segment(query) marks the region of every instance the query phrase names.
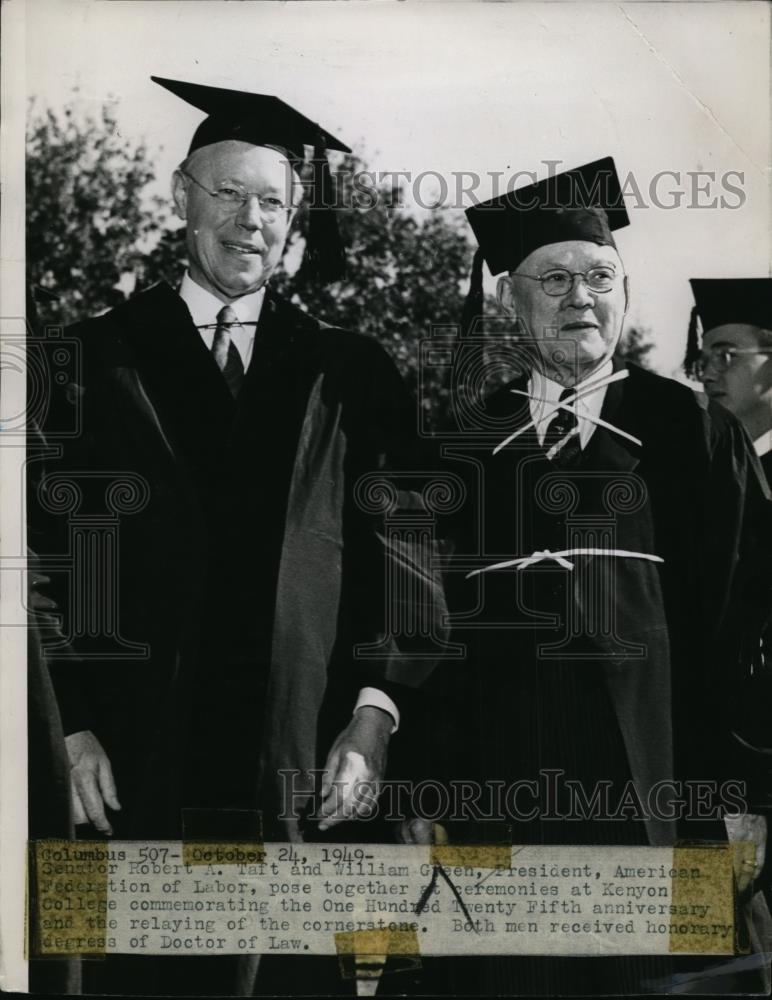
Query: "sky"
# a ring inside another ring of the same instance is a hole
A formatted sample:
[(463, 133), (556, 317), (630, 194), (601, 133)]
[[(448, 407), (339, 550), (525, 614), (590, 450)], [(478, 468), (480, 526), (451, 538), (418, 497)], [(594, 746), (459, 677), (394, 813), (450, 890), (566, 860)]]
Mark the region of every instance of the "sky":
[[(443, 193), (456, 210), (494, 193), (494, 173), (506, 181), (521, 170), (545, 177), (550, 160), (563, 169), (611, 154), (626, 187), (631, 225), (617, 236), (632, 288), (632, 319), (651, 327), (657, 343), (656, 365), (667, 373), (681, 361), (691, 306), (688, 278), (770, 275), (770, 7), (764, 2), (740, 2), (522, 3), (317, 0), (286, 3), (245, 0), (28, 0), (26, 7), (26, 89), (38, 107), (58, 108), (74, 98), (84, 111), (114, 100), (121, 134), (147, 143), (164, 190), (202, 115), (150, 82), (150, 74), (277, 95), (365, 154), (372, 170), (410, 172), (409, 192), (423, 201)], [(474, 193), (456, 197), (456, 189), (474, 185)]]

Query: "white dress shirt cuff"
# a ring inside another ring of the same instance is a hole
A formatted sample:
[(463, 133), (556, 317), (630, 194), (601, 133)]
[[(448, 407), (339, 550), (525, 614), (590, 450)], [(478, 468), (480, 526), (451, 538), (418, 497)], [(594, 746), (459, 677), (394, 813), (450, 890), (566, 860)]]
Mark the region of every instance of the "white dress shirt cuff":
[(376, 707), (386, 712), (393, 718), (394, 722), (391, 733), (395, 733), (399, 727), (400, 717), (399, 711), (391, 698), (378, 688), (370, 687), (365, 687), (360, 690), (354, 710), (355, 713), (360, 707)]

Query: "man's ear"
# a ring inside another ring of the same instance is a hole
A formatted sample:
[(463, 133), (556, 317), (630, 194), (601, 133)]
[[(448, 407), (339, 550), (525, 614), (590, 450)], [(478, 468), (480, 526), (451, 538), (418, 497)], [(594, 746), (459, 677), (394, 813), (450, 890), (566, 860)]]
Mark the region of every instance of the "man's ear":
[(630, 292), (629, 277), (626, 273), (623, 279), (623, 283), (625, 298), (625, 305), (624, 312), (626, 316), (628, 310), (630, 302)]
[(186, 220), (187, 198), (187, 185), (184, 177), (179, 170), (175, 170), (172, 179), (172, 195), (177, 215), (182, 220)]
[(508, 275), (502, 275), (498, 280), (496, 290), (496, 294), (498, 305), (505, 314), (512, 319), (517, 320), (518, 311), (518, 307), (511, 277)]
[(296, 227), (299, 216), (299, 211), (302, 205), (305, 193), (305, 189), (302, 182), (300, 174), (295, 168), (291, 168), (291, 173), (290, 188), (291, 192), (290, 199), (291, 205), (288, 211), (287, 226), (287, 232), (289, 233)]

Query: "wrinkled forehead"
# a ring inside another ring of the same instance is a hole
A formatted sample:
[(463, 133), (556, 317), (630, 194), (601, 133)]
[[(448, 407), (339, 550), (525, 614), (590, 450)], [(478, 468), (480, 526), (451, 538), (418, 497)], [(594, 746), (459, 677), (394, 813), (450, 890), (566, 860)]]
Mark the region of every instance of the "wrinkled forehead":
[(770, 335), (760, 328), (749, 324), (725, 324), (712, 328), (705, 333), (703, 339), (703, 350), (717, 349), (730, 347), (751, 348), (759, 346), (762, 341), (769, 339)]
[(235, 140), (226, 140), (201, 147), (194, 151), (188, 159), (188, 168), (196, 170), (211, 183), (221, 179), (238, 180), (245, 184), (258, 183), (270, 183), (277, 186), (291, 186), (301, 182), (294, 163), (284, 149), (271, 146), (259, 146)]
[(623, 265), (616, 248), (606, 245), (598, 245), (592, 242), (576, 240), (547, 244), (538, 248), (528, 255), (518, 267), (516, 271), (534, 274), (540, 273), (550, 267), (562, 267), (571, 270), (585, 270), (596, 265), (611, 265), (618, 271), (623, 271)]

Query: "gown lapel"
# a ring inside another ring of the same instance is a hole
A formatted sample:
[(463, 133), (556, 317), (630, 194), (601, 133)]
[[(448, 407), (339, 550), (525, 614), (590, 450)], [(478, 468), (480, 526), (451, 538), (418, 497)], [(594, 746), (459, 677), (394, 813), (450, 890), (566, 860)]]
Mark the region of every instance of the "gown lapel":
[[(603, 472), (626, 471), (633, 471), (641, 460), (641, 447), (618, 434), (601, 426), (596, 426), (591, 438), (582, 455), (581, 463)], [(629, 382), (629, 378), (610, 383), (607, 387), (600, 415), (601, 419), (642, 440), (642, 435), (639, 425), (638, 415), (630, 404)], [(624, 363), (614, 357), (613, 362), (614, 373), (625, 368)]]

